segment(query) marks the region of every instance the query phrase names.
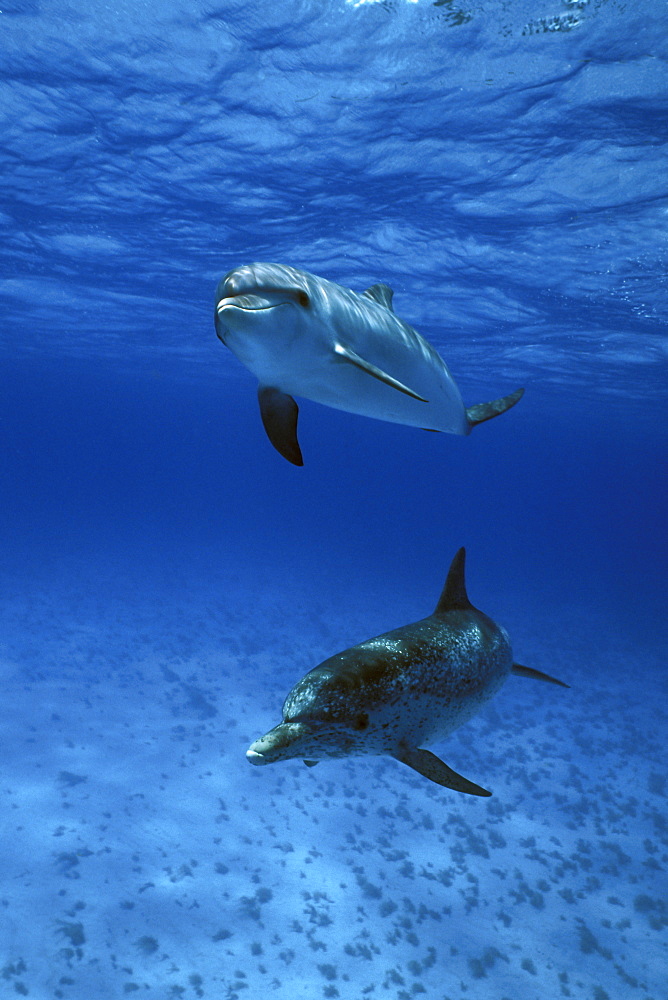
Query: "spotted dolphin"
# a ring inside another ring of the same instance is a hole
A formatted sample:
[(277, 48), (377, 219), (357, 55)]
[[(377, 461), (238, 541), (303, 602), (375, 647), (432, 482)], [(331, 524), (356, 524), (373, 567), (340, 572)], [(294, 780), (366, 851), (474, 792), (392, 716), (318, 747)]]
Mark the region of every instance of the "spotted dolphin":
[(307, 272), (281, 264), (257, 263), (235, 268), (221, 279), (216, 292), (215, 321), (217, 336), (259, 380), (258, 394), (263, 424), (273, 446), (294, 465), (304, 465), (297, 437), (298, 406), (293, 397), (297, 395), (341, 410), (429, 430), (467, 435), (473, 427), (506, 411), (521, 399), (523, 388), (497, 400), (465, 408), (458, 389), (443, 359), (414, 329), (397, 317), (392, 308), (393, 289), (378, 283), (360, 294)]
[(262, 765), (299, 756), (310, 767), (322, 759), (362, 755), (390, 755), (437, 784), (468, 794), (487, 796), (491, 793), (451, 769), (438, 757), (423, 747), (441, 740), (470, 719), (500, 689), (511, 673), (569, 687), (562, 682), (537, 670), (514, 663), (507, 632), (469, 602), (464, 579), (465, 551), (462, 547), (455, 555), (436, 609), (431, 616), (366, 641), (333, 656), (306, 674), (289, 692), (283, 705), (283, 721), (249, 746), (247, 757), (252, 764)]

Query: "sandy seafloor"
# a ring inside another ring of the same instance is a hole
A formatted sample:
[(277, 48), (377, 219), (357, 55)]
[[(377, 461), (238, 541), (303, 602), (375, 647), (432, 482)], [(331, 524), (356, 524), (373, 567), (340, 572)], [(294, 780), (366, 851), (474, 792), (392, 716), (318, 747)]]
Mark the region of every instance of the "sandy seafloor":
[[(565, 0), (345, 3), (341, 0), (6, 1), (0, 5), (0, 726), (0, 998), (115, 1000), (123, 996), (375, 1000), (667, 1000), (666, 544), (666, 5), (655, 0)], [(290, 467), (267, 444), (258, 414), (255, 381), (214, 336), (212, 313), (215, 284), (229, 269), (254, 260), (289, 263), (358, 290), (387, 281), (398, 313), (442, 352), (468, 406), (526, 387), (521, 405), (463, 439), (365, 420), (299, 400), (304, 469)], [(305, 672), (339, 650), (432, 612), (452, 554), (465, 544), (470, 599), (509, 630), (517, 660), (565, 680), (570, 690), (514, 677), (483, 712), (436, 750), (452, 768), (494, 792), (476, 800), (434, 785), (390, 758), (249, 767), (244, 755), (250, 742), (279, 721), (283, 696)]]
[[(1, 841), (4, 960), (0, 980), (3, 996), (110, 998), (136, 994), (158, 997), (397, 997), (573, 998), (660, 1000), (665, 996), (667, 904), (662, 886), (667, 847), (666, 776), (656, 758), (667, 720), (659, 700), (664, 654), (650, 633), (602, 638), (588, 618), (552, 605), (513, 636), (516, 656), (570, 681), (570, 691), (513, 677), (491, 705), (439, 750), (450, 765), (493, 790), (493, 798), (478, 800), (434, 786), (391, 759), (376, 758), (252, 768), (243, 759), (248, 742), (277, 721), (282, 698), (294, 680), (328, 654), (384, 629), (383, 594), (351, 581), (345, 610), (335, 600), (336, 587), (316, 591), (303, 579), (277, 589), (248, 568), (219, 566), (219, 576), (197, 580), (182, 573), (128, 585), (118, 568), (74, 564), (6, 586), (2, 647), (2, 727), (5, 758)], [(475, 571), (469, 567), (469, 593), (475, 594)]]

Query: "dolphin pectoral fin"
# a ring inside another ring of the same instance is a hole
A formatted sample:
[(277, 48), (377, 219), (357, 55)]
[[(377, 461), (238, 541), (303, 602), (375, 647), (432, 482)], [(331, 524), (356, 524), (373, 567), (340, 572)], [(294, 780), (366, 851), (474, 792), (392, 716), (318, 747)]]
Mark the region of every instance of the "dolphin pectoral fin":
[(493, 794), (462, 776), (450, 768), (434, 754), (425, 749), (412, 747), (408, 748), (403, 747), (391, 756), (417, 771), (425, 777), (438, 784), (465, 793), (480, 796), (489, 796)]
[(316, 766), (319, 762), (320, 761), (312, 760), (304, 760), (303, 762), (306, 766), (311, 767), (312, 767)]
[(385, 307), (393, 312), (392, 300), (394, 294), (392, 288), (386, 284), (382, 283), (377, 283), (365, 290), (362, 294)]
[(466, 415), (469, 427), (470, 428), (495, 417), (503, 413), (514, 406), (522, 397), (525, 389), (521, 388), (506, 396), (490, 402), (477, 404), (466, 409)]
[(294, 399), (290, 396), (273, 387), (261, 386), (258, 389), (258, 397), (263, 425), (271, 443), (281, 455), (294, 465), (303, 466), (303, 459), (297, 437), (298, 406)]
[(419, 401), (428, 402), (426, 399), (411, 389), (376, 366), (367, 361), (350, 349), (337, 342), (334, 347), (334, 351), (338, 358), (346, 362), (351, 364), (389, 386)]
[(516, 675), (543, 681), (568, 688), (571, 686), (551, 676), (538, 670), (514, 663), (512, 667), (511, 672)]

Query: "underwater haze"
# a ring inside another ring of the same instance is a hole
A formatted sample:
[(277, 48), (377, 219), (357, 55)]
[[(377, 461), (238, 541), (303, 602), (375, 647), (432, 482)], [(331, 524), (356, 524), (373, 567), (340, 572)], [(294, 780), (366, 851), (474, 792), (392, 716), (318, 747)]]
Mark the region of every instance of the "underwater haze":
[[(120, 996), (372, 1000), (665, 1000), (668, 977), (668, 781), (666, 748), (668, 361), (668, 8), (655, 0), (393, 0), (353, 3), (342, 0), (3, 0), (0, 9), (0, 665), (1, 677), (0, 992), (8, 997), (117, 1000)], [(359, 292), (378, 281), (394, 288), (394, 309), (442, 353), (468, 406), (526, 388), (518, 406), (462, 438), (374, 420), (299, 399), (303, 469), (287, 463), (267, 441), (258, 409), (255, 378), (215, 336), (215, 284), (228, 270), (256, 260), (292, 265)], [(516, 661), (561, 679), (568, 689), (513, 676), (483, 711), (433, 750), (452, 768), (494, 793), (482, 799), (439, 786), (389, 757), (347, 757), (306, 768), (300, 759), (249, 768), (247, 746), (280, 721), (283, 697), (308, 670), (345, 648), (433, 613), (452, 555), (465, 544), (470, 600), (509, 631)]]

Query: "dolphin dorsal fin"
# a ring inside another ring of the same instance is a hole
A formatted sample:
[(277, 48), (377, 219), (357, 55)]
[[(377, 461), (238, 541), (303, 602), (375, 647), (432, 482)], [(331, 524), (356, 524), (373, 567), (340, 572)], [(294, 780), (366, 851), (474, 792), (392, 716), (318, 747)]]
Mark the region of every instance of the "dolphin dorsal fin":
[(394, 292), (391, 287), (383, 283), (377, 283), (365, 290), (362, 294), (365, 295), (393, 312), (392, 301)]
[(436, 608), (434, 614), (443, 614), (452, 610), (464, 610), (473, 608), (468, 598), (465, 583), (465, 548), (461, 547), (453, 558), (443, 590)]

